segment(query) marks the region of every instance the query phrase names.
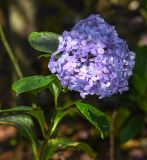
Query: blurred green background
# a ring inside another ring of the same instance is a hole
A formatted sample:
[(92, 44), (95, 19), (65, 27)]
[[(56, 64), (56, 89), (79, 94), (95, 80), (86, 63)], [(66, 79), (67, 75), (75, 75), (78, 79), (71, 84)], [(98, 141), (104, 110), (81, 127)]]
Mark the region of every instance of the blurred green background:
[[(88, 96), (85, 101), (98, 107), (106, 113), (109, 120), (113, 121), (113, 113), (117, 113), (114, 120), (114, 131), (116, 154), (116, 160), (143, 160), (147, 159), (147, 0), (57, 0), (0, 0), (0, 23), (4, 30), (10, 45), (17, 59), (23, 73), (26, 76), (38, 74), (46, 75), (50, 73), (48, 69), (48, 59), (42, 58), (37, 58), (39, 53), (30, 47), (27, 39), (30, 32), (35, 31), (48, 31), (61, 34), (64, 30), (68, 30), (79, 20), (86, 17), (91, 14), (99, 14), (110, 24), (115, 26), (119, 36), (127, 41), (130, 49), (136, 53), (136, 65), (134, 70), (134, 74), (129, 81), (130, 90), (122, 95), (117, 95), (99, 100), (97, 96)], [(12, 65), (0, 40), (0, 108), (14, 106), (17, 104), (29, 104), (35, 99), (39, 105), (42, 105), (48, 119), (51, 112), (51, 107), (53, 103), (51, 95), (46, 91), (39, 94), (36, 98), (32, 97), (28, 99), (28, 95), (24, 95), (18, 98), (17, 99), (11, 89), (11, 85), (17, 78)], [(96, 136), (96, 131), (85, 120), (71, 114), (69, 117), (67, 117), (59, 127), (61, 135), (68, 136), (75, 140), (82, 140), (88, 142), (98, 154), (97, 159), (102, 160), (108, 160), (109, 144), (109, 138), (102, 140)], [(4, 128), (0, 127), (0, 160), (23, 160), (21, 159), (33, 160), (30, 145), (16, 133), (15, 129), (11, 128)], [(92, 160), (88, 156), (80, 152), (69, 152), (62, 152), (66, 160)], [(75, 99), (79, 97), (79, 93), (71, 92), (69, 94), (60, 97), (60, 102), (63, 103), (71, 98)], [(54, 160), (61, 159), (59, 153), (54, 156)], [(38, 137), (41, 138), (39, 133), (36, 126), (36, 132), (38, 133)]]

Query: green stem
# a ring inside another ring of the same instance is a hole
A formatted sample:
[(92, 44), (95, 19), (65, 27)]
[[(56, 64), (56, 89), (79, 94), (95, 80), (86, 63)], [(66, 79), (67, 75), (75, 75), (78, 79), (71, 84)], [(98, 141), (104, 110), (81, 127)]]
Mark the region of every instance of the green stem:
[(58, 109), (58, 111), (55, 118), (54, 125), (52, 127), (51, 131), (51, 135), (55, 132), (58, 125), (62, 119), (64, 117), (69, 113), (71, 113), (77, 111), (76, 108), (72, 107), (73, 108), (69, 108), (66, 110), (59, 111)]
[(45, 157), (46, 149), (47, 151), (48, 141), (53, 134), (54, 133), (55, 133), (57, 127), (60, 122), (64, 116), (68, 114), (69, 113), (76, 111), (76, 109), (72, 107), (73, 108), (67, 108), (69, 109), (62, 111), (64, 110), (60, 110), (58, 107), (58, 111), (57, 109), (53, 115), (53, 119), (52, 117), (51, 123), (48, 130), (47, 134), (47, 138), (44, 142), (41, 153), (40, 160), (47, 160), (47, 157)]
[(33, 136), (32, 138), (32, 136), (28, 130), (26, 130), (27, 133), (30, 138), (30, 139), (32, 143), (32, 147), (35, 159), (35, 160), (39, 160), (38, 152), (37, 149), (37, 145), (35, 140)]
[(0, 24), (0, 36), (4, 46), (6, 50), (6, 52), (8, 55), (11, 61), (16, 73), (19, 78), (22, 78), (23, 76), (23, 75), (20, 69), (16, 59), (13, 52), (12, 51), (12, 50), (9, 45), (3, 30)]
[(32, 144), (33, 153), (34, 153), (35, 160), (39, 160), (38, 152), (37, 151), (37, 147), (36, 146)]
[(109, 142), (110, 146), (110, 150), (109, 154), (110, 160), (115, 160), (115, 135), (114, 130), (115, 120), (117, 115), (117, 111), (113, 111), (112, 116), (112, 118), (110, 124), (110, 137)]
[(55, 111), (51, 120), (50, 125), (47, 132), (47, 136), (45, 137), (47, 137), (44, 142), (41, 150), (40, 160), (47, 160), (47, 157), (45, 156), (48, 144), (48, 140), (50, 139), (52, 131), (52, 129), (54, 125), (54, 121), (56, 117), (57, 113), (57, 111)]

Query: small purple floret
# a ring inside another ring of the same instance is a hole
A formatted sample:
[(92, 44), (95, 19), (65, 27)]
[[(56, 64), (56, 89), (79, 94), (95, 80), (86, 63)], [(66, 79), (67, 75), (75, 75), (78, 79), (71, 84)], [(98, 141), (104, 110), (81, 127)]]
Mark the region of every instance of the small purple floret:
[[(99, 98), (110, 96), (116, 93), (121, 93), (124, 91), (128, 90), (128, 79), (132, 74), (132, 70), (135, 63), (134, 59), (135, 57), (135, 53), (129, 50), (127, 45), (125, 41), (118, 37), (117, 33), (114, 27), (105, 22), (99, 15), (92, 15), (87, 18), (79, 21), (69, 32), (65, 31), (63, 33), (59, 38), (59, 45), (57, 51), (53, 54), (51, 58), (48, 66), (52, 73), (56, 73), (57, 77), (58, 77), (64, 87), (68, 87), (71, 91), (72, 90), (80, 92), (81, 97), (83, 98), (87, 95), (91, 95), (95, 94), (99, 96)], [(61, 54), (60, 58), (55, 57), (59, 54)]]

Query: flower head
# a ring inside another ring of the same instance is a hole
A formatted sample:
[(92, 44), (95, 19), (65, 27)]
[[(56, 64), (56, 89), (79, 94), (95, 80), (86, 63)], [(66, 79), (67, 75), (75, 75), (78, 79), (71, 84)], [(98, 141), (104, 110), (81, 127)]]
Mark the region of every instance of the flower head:
[[(83, 98), (87, 95), (91, 95), (96, 94), (101, 98), (106, 97), (119, 92), (121, 93), (124, 91), (128, 90), (128, 79), (132, 74), (132, 70), (136, 61), (134, 61), (135, 55), (133, 52), (128, 49), (128, 46), (125, 41), (118, 37), (114, 27), (105, 22), (99, 15), (92, 15), (87, 18), (79, 21), (70, 31), (64, 31), (63, 34), (59, 38), (59, 45), (57, 51), (53, 54), (51, 58), (48, 66), (52, 73), (56, 73), (57, 76), (61, 82), (62, 85), (72, 90), (80, 92), (81, 97)], [(61, 54), (60, 58), (56, 58), (57, 54)]]

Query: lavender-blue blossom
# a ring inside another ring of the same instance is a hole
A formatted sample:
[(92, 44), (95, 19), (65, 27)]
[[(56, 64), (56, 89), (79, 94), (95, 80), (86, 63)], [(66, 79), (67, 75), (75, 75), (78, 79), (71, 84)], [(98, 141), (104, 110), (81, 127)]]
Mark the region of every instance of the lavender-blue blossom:
[[(91, 95), (95, 94), (99, 96), (99, 98), (107, 97), (119, 92), (121, 93), (124, 91), (128, 90), (128, 79), (132, 74), (132, 70), (136, 61), (134, 61), (135, 55), (133, 52), (128, 49), (128, 46), (124, 40), (118, 37), (115, 27), (110, 25), (103, 20), (99, 15), (92, 15), (87, 18), (79, 21), (70, 31), (64, 31), (62, 35), (59, 38), (59, 45), (57, 51), (53, 53), (48, 66), (52, 73), (56, 73), (57, 76), (61, 82), (64, 87), (68, 87), (71, 91), (72, 90), (80, 92), (81, 97), (83, 98), (87, 95)], [(59, 58), (55, 57), (59, 54)]]

